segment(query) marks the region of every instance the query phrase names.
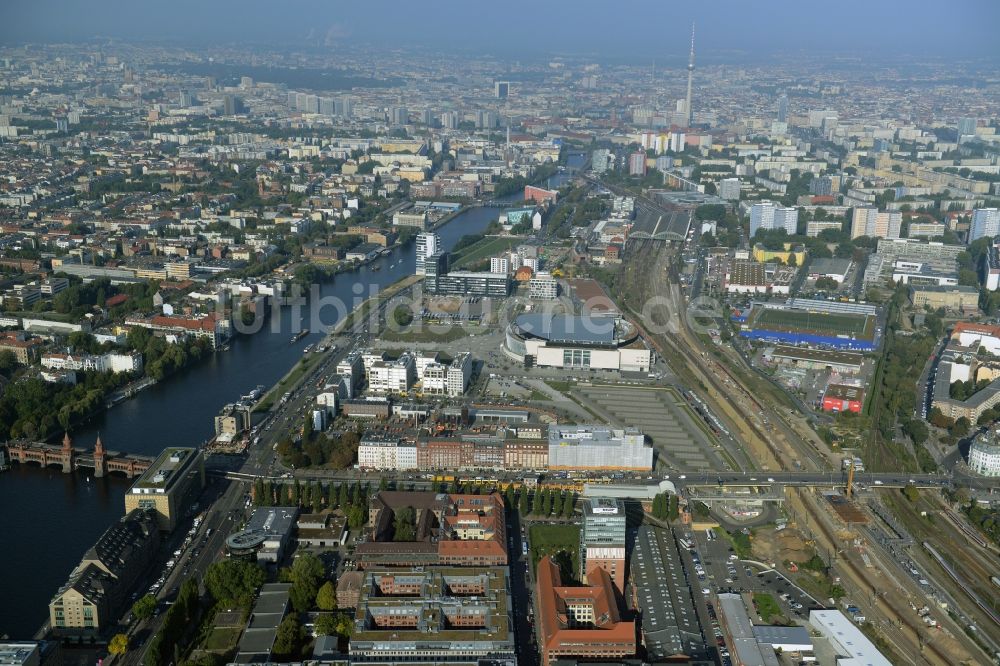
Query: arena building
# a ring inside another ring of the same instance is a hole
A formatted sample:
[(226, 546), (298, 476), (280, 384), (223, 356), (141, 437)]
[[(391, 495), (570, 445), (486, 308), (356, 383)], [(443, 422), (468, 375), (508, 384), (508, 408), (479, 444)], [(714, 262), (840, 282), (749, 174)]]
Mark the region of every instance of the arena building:
[(651, 353), (632, 324), (621, 318), (544, 314), (533, 313), (520, 315), (507, 328), (503, 349), (509, 357), (528, 366), (550, 367), (576, 369), (592, 369), (648, 372), (651, 364)]

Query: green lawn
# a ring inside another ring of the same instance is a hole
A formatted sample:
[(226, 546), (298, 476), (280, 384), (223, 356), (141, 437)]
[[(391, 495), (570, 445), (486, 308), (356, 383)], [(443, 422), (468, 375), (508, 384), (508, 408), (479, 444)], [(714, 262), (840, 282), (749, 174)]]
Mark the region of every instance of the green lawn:
[(458, 269), (482, 259), (487, 258), (508, 250), (524, 240), (520, 237), (506, 237), (488, 237), (481, 240), (466, 248), (460, 252), (458, 257), (454, 259), (452, 266), (454, 269)]
[(852, 335), (865, 338), (870, 337), (874, 327), (874, 317), (863, 315), (803, 311), (799, 310), (782, 310), (761, 308), (752, 316), (751, 327), (783, 331), (802, 331), (831, 335)]
[(774, 617), (779, 617), (782, 615), (780, 607), (776, 600), (770, 594), (758, 593), (753, 593), (753, 600), (760, 616), (766, 623)]
[(378, 336), (383, 340), (394, 342), (453, 342), (464, 338), (473, 333), (477, 333), (480, 329), (471, 329), (458, 325), (453, 325), (444, 330), (440, 330), (443, 326), (439, 324), (424, 324), (418, 330), (412, 327), (399, 331), (387, 328)]
[(227, 651), (235, 647), (242, 631), (241, 627), (215, 627), (206, 640), (204, 648), (211, 651)]
[(528, 529), (532, 568), (536, 567), (539, 560), (546, 555), (554, 556), (559, 553), (566, 553), (571, 563), (573, 579), (579, 578), (579, 547), (580, 527), (575, 525), (557, 525), (535, 524)]
[(569, 381), (559, 380), (544, 380), (546, 384), (555, 390), (561, 393), (568, 393), (570, 390), (572, 385)]

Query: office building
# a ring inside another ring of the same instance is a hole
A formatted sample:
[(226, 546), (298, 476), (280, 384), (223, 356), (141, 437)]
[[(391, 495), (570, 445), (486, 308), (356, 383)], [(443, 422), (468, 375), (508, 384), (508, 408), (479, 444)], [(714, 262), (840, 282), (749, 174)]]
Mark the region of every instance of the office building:
[(358, 592), (350, 644), (350, 661), (354, 664), (379, 664), (392, 665), (420, 662), (444, 665), (511, 664), (516, 662), (511, 596), (507, 569), (498, 567), (458, 568), (450, 567), (421, 567), (410, 569), (372, 569), (364, 571)]
[(399, 106), (401, 107), (394, 107), (390, 109), (390, 117), (389, 119), (392, 124), (398, 126), (404, 125), (408, 123), (409, 115), (409, 111), (407, 107)]
[(440, 251), (441, 245), (440, 237), (435, 232), (422, 232), (417, 235), (415, 240), (416, 256), (416, 264), (415, 275), (425, 275), (425, 262), (429, 258)]
[(646, 154), (642, 151), (637, 151), (630, 154), (628, 163), (629, 165), (629, 176), (644, 176), (646, 173)]
[(537, 603), (541, 653), (543, 666), (551, 666), (559, 659), (574, 659), (611, 662), (636, 655), (636, 629), (633, 621), (623, 621), (620, 616), (612, 580), (602, 568), (595, 567), (587, 574), (588, 586), (563, 586), (559, 568), (548, 555), (539, 560), (537, 567), (535, 597)]
[(741, 181), (737, 178), (726, 178), (719, 181), (718, 192), (719, 196), (723, 199), (733, 201), (739, 200), (741, 192)]
[(970, 243), (980, 238), (987, 237), (992, 238), (1000, 235), (1000, 209), (996, 208), (974, 209), (968, 238)]
[(899, 239), (902, 220), (902, 213), (898, 211), (888, 211), (880, 212), (875, 206), (860, 206), (853, 210), (851, 234), (852, 239), (862, 236), (876, 238)]
[(104, 532), (95, 545), (88, 550), (67, 581), (56, 593), (49, 604), (49, 621), (54, 633), (61, 636), (81, 635), (95, 635), (115, 624), (130, 600), (129, 593), (154, 559), (160, 543), (160, 535), (155, 516), (150, 512), (143, 510), (133, 510)]
[(399, 227), (414, 227), (423, 230), (426, 228), (428, 217), (426, 211), (400, 211), (393, 214), (393, 225)]
[(588, 582), (588, 572), (597, 567), (606, 572), (620, 594), (624, 592), (626, 554), (626, 523), (625, 506), (621, 500), (603, 497), (583, 499), (583, 528), (581, 534), (580, 554), (581, 580)]
[(427, 273), (424, 282), (425, 290), (429, 293), (437, 295), (458, 295), (488, 297), (505, 297), (509, 295), (510, 289), (510, 279), (508, 275), (488, 272), (457, 271), (434, 275)]
[(286, 549), (291, 542), (299, 511), (298, 507), (257, 507), (244, 528), (230, 535), (226, 540), (226, 550), (231, 557), (263, 562), (278, 563), (283, 559)]
[(646, 442), (643, 433), (633, 426), (621, 429), (592, 425), (550, 425), (548, 434), (550, 470), (607, 470), (649, 472), (653, 466), (653, 447)]
[(558, 294), (558, 284), (555, 278), (547, 271), (539, 271), (530, 278), (528, 284), (528, 298), (548, 300), (557, 298)]
[(204, 462), (201, 450), (192, 448), (169, 447), (161, 453), (146, 472), (141, 475), (125, 495), (125, 511), (130, 512), (137, 508), (155, 511), (160, 530), (168, 532), (173, 531), (179, 521), (200, 494), (205, 484)]
[(389, 394), (406, 394), (416, 380), (416, 372), (413, 355), (405, 351), (398, 359), (378, 361), (372, 364), (367, 373), (369, 392), (382, 395)]
[(980, 434), (975, 437), (970, 445), (968, 457), (969, 468), (973, 473), (990, 477), (1000, 477), (1000, 431), (994, 429)]
[(788, 94), (783, 93), (778, 97), (776, 118), (778, 122), (785, 123), (788, 121), (789, 106)]
[(509, 96), (510, 88), (510, 83), (507, 81), (496, 81), (494, 85), (494, 94), (497, 99), (505, 99)]
[(770, 201), (754, 204), (750, 210), (750, 235), (752, 239), (760, 229), (769, 230), (784, 229), (787, 234), (792, 235), (796, 234), (798, 214), (797, 209), (788, 207), (780, 207)]

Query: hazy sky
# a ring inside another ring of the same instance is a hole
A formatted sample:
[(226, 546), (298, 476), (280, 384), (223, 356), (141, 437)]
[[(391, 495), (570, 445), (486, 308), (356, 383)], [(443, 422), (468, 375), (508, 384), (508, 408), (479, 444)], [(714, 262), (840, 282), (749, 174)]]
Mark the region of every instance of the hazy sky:
[(655, 2), (644, 0), (428, 0), (424, 2), (365, 0), (0, 0), (0, 43), (79, 40), (100, 36), (205, 42), (300, 43), (434, 45), (479, 49), (497, 54), (567, 52), (626, 57), (685, 52), (690, 21), (697, 22), (698, 50), (711, 60), (733, 50), (763, 54), (807, 50), (853, 54), (911, 54), (1000, 57), (997, 28), (1000, 24), (1000, 0), (836, 0), (828, 3), (811, 0), (660, 0)]

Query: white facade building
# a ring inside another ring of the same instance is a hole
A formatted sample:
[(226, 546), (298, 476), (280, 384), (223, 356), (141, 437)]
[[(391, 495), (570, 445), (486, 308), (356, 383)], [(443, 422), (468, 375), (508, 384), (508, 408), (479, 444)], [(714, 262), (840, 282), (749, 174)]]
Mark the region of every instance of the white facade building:
[(552, 277), (551, 273), (544, 271), (539, 271), (532, 276), (528, 283), (528, 294), (529, 298), (538, 299), (555, 299), (558, 295), (558, 285), (556, 279)]
[(1000, 208), (985, 208), (974, 210), (970, 227), (969, 238), (970, 243), (982, 237), (994, 237), (1000, 234)]
[(510, 271), (510, 265), (508, 257), (492, 257), (490, 261), (490, 269), (491, 273), (507, 275)]
[(768, 201), (755, 204), (750, 208), (750, 235), (752, 239), (760, 229), (769, 230), (784, 229), (788, 235), (796, 234), (798, 213), (796, 208), (779, 207), (773, 202)]
[(415, 241), (416, 255), (416, 265), (415, 274), (420, 275), (425, 275), (425, 261), (441, 249), (441, 242), (438, 234), (431, 232), (424, 232), (418, 234)]
[(968, 462), (970, 470), (979, 475), (991, 477), (1000, 477), (1000, 433), (993, 431), (975, 437), (970, 445)]
[(368, 373), (368, 391), (376, 394), (407, 393), (412, 386), (416, 377), (415, 365), (413, 355), (405, 353), (393, 361), (377, 361), (373, 363)]
[(621, 470), (650, 471), (653, 466), (653, 447), (645, 442), (644, 434), (636, 428), (614, 429), (605, 426), (587, 425), (551, 425), (549, 429), (549, 470)]
[(373, 435), (365, 435), (359, 443), (358, 454), (358, 464), (360, 469), (393, 470), (411, 470), (417, 468), (416, 447), (414, 443), (396, 438)]
[(64, 370), (105, 372), (125, 372), (129, 373), (142, 371), (143, 365), (142, 355), (136, 352), (129, 354), (119, 354), (111, 353), (100, 355), (52, 353), (42, 355), (41, 364), (44, 368)]

